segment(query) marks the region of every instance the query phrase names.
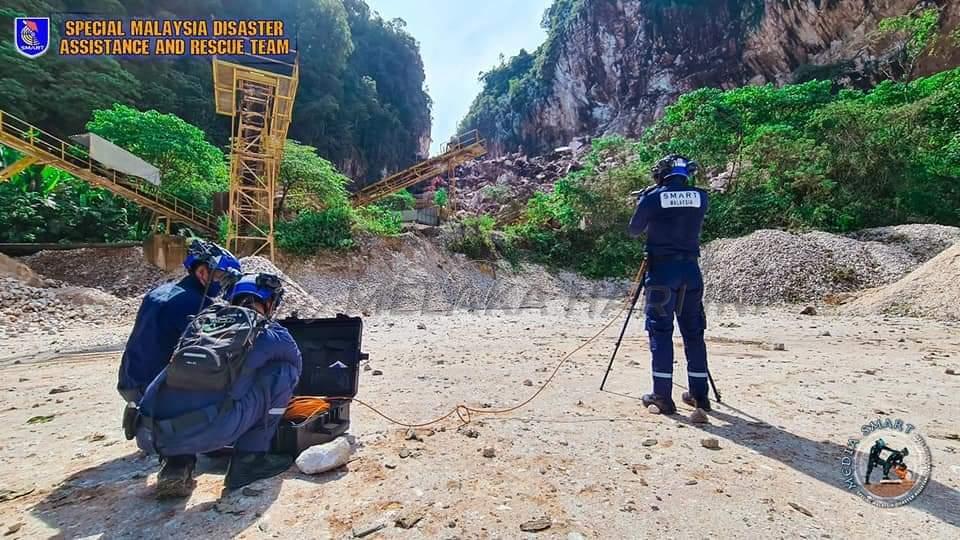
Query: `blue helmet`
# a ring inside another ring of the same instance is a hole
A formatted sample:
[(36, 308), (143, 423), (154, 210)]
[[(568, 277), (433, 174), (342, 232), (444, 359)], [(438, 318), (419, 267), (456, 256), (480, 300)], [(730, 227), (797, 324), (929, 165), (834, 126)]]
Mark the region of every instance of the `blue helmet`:
[(183, 263), (184, 267), (189, 271), (198, 263), (204, 263), (208, 265), (211, 271), (218, 270), (223, 272), (227, 272), (231, 270), (241, 271), (241, 266), (239, 260), (228, 250), (214, 243), (199, 239), (194, 239), (189, 247), (187, 255)]
[(283, 296), (284, 291), (281, 278), (277, 275), (266, 273), (255, 273), (251, 274), (245, 274), (236, 281), (229, 289), (226, 293), (227, 299), (229, 302), (233, 303), (245, 296), (253, 296), (265, 303), (273, 300), (273, 310), (275, 311), (279, 305)]

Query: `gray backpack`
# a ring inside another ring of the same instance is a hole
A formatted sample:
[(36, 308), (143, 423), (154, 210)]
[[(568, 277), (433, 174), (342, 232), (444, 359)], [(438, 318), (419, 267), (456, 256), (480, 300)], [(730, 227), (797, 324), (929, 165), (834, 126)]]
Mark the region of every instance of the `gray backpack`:
[(194, 318), (183, 333), (166, 370), (166, 385), (170, 388), (182, 390), (223, 392), (230, 389), (243, 370), (246, 355), (269, 320), (253, 310), (237, 306), (220, 304), (208, 307)]

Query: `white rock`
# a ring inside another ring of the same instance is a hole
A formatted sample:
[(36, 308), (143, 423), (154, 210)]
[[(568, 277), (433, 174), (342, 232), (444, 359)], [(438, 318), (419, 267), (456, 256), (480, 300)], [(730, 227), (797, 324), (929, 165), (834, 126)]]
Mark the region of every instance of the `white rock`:
[(317, 474), (338, 468), (348, 462), (353, 450), (352, 446), (346, 437), (340, 437), (328, 443), (311, 447), (302, 452), (296, 460), (297, 467), (305, 474)]

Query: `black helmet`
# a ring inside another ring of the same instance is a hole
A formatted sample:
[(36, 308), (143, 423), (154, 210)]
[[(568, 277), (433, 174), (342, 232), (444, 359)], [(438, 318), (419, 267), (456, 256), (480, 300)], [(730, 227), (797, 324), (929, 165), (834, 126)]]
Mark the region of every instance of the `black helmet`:
[(651, 173), (654, 180), (659, 185), (671, 176), (682, 176), (686, 178), (692, 177), (698, 169), (697, 163), (681, 155), (671, 154), (658, 161), (651, 169)]

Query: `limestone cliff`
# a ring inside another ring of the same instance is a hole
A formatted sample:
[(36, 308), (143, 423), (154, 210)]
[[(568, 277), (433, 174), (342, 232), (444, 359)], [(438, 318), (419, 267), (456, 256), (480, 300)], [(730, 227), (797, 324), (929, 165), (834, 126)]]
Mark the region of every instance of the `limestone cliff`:
[[(614, 133), (636, 135), (653, 122), (678, 95), (705, 86), (726, 88), (770, 82), (781, 84), (800, 78), (838, 78), (854, 86), (866, 85), (891, 74), (891, 51), (901, 50), (903, 44), (890, 42), (879, 46), (871, 36), (882, 18), (902, 15), (924, 5), (941, 9), (940, 26), (946, 35), (960, 17), (960, 0), (943, 0), (935, 3), (910, 0), (713, 0), (693, 2), (689, 0), (557, 0), (544, 17), (550, 31), (549, 39), (533, 56), (524, 52), (484, 76), (485, 89), (475, 102), (462, 127), (479, 128), (490, 141), (495, 154), (519, 149), (534, 154), (565, 144), (575, 136)], [(917, 67), (915, 75), (959, 62), (955, 47), (947, 54), (934, 55)]]

